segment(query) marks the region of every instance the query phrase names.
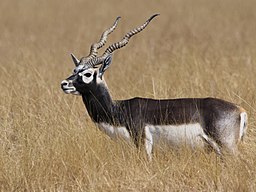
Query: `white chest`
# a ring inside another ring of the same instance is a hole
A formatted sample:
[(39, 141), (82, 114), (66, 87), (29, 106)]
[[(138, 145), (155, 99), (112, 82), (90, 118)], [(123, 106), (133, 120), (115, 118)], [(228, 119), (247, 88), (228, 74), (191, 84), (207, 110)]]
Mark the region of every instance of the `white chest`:
[(105, 133), (110, 137), (114, 139), (119, 138), (117, 137), (125, 139), (126, 141), (130, 141), (130, 135), (126, 128), (124, 127), (115, 127), (111, 125), (104, 123), (99, 123), (97, 124), (99, 128), (99, 129)]

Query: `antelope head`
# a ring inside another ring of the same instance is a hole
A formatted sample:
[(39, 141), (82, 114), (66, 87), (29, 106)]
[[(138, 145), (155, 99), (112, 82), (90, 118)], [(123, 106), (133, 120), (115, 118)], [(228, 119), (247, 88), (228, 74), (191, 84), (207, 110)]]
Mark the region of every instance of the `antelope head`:
[(114, 51), (123, 47), (128, 44), (130, 38), (141, 31), (146, 28), (146, 27), (153, 18), (160, 14), (155, 14), (148, 19), (144, 24), (130, 31), (123, 37), (121, 41), (115, 43), (109, 46), (101, 56), (97, 56), (98, 49), (104, 46), (106, 42), (108, 35), (113, 32), (117, 25), (120, 18), (118, 16), (113, 25), (108, 30), (104, 31), (98, 43), (91, 44), (90, 54), (86, 57), (82, 57), (80, 60), (71, 54), (72, 59), (75, 65), (73, 72), (73, 74), (66, 79), (61, 82), (61, 87), (65, 93), (70, 94), (80, 95), (89, 91), (95, 87), (98, 83), (105, 82), (102, 78), (104, 73), (110, 65), (112, 60), (112, 55)]

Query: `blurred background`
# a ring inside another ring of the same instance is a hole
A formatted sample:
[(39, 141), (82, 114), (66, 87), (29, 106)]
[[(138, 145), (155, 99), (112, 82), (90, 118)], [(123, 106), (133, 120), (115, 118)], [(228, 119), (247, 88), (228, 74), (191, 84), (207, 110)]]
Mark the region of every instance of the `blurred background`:
[[(5, 191), (127, 191), (168, 191), (172, 190), (213, 191), (252, 191), (256, 188), (255, 141), (256, 136), (255, 127), (255, 104), (256, 14), (256, 4), (254, 0), (214, 0), (175, 0), (149, 1), (121, 0), (93, 1), (81, 0), (67, 1), (55, 0), (51, 1), (35, 0), (12, 1), (1, 1), (0, 10), (0, 110), (0, 127), (2, 133), (0, 137), (0, 190)], [(115, 52), (112, 64), (105, 74), (105, 79), (114, 99), (126, 99), (137, 96), (157, 98), (204, 97), (218, 97), (239, 104), (247, 110), (249, 117), (249, 127), (247, 137), (241, 147), (241, 158), (236, 160), (232, 158), (224, 165), (215, 158), (214, 154), (195, 153), (190, 151), (178, 154), (172, 151), (158, 149), (152, 164), (139, 156), (133, 146), (114, 142), (100, 132), (90, 120), (80, 97), (64, 94), (60, 88), (60, 82), (72, 73), (74, 66), (70, 56), (71, 51), (79, 58), (88, 54), (91, 44), (98, 41), (103, 31), (112, 25), (117, 16), (122, 16), (117, 28), (109, 37), (106, 45), (99, 51), (100, 55), (111, 44), (121, 39), (126, 32), (142, 24), (154, 13), (161, 13), (149, 25), (146, 29), (132, 38), (127, 46)]]

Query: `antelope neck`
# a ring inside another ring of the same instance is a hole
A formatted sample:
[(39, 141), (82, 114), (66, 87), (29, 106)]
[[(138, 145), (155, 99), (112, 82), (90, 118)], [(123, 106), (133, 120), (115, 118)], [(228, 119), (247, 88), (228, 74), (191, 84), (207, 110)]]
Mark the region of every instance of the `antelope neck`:
[(86, 107), (89, 114), (93, 121), (99, 123), (103, 122), (111, 124), (115, 124), (116, 120), (115, 116), (115, 112), (117, 108), (116, 104), (113, 101), (108, 91), (104, 85), (100, 85), (96, 88), (98, 89), (93, 89), (86, 93), (82, 94), (83, 101)]

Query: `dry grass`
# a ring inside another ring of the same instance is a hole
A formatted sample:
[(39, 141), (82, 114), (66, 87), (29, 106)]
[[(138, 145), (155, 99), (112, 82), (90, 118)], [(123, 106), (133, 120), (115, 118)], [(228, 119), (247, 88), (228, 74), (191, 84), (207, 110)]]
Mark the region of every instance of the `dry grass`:
[[(0, 66), (0, 126), (1, 130), (0, 141), (0, 191), (254, 191), (256, 187), (256, 133), (255, 128), (256, 104), (255, 94), (256, 76), (256, 21), (256, 3), (252, 0), (243, 1), (235, 0), (199, 0), (191, 1), (187, 0), (139, 1), (132, 0), (86, 1), (79, 0), (73, 1), (14, 0), (1, 2), (0, 13), (0, 51), (1, 55)], [(123, 99), (136, 96), (163, 98), (190, 97), (203, 97), (210, 96), (222, 98), (242, 105), (249, 113), (249, 131), (244, 143), (241, 147), (241, 158), (227, 157), (226, 162), (221, 162), (212, 154), (206, 154), (200, 151), (194, 152), (185, 149), (180, 152), (158, 149), (152, 163), (147, 162), (143, 155), (138, 155), (135, 148), (122, 142), (115, 143), (96, 129), (86, 113), (81, 98), (63, 93), (60, 88), (60, 82), (70, 74), (73, 67), (69, 54), (72, 50), (79, 57), (87, 54), (90, 44), (98, 39), (102, 31), (112, 23), (117, 15), (121, 15), (122, 19), (116, 31), (112, 34), (108, 42), (118, 41), (125, 32), (143, 22), (152, 14), (158, 12), (162, 15), (155, 19), (146, 30), (132, 39), (128, 46), (116, 52), (112, 66), (106, 73), (105, 77), (114, 99)]]

